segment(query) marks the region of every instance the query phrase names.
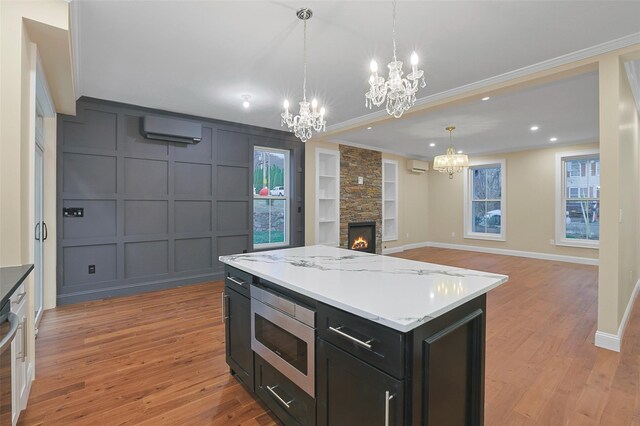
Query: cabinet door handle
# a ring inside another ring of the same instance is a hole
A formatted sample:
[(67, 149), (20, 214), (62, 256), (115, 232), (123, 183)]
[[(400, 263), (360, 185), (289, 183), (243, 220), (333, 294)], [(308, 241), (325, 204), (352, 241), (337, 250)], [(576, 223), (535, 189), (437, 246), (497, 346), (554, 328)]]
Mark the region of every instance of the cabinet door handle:
[(48, 229), (46, 224), (43, 220), (42, 224), (43, 230), (43, 241), (45, 241), (48, 237)]
[(225, 299), (229, 298), (228, 297), (223, 291), (221, 294), (221, 302), (222, 318), (222, 322), (225, 322), (228, 318), (228, 316), (226, 314), (225, 303)]
[(287, 402), (283, 401), (285, 400), (279, 396), (275, 391), (275, 389), (280, 385), (276, 385), (272, 387), (268, 386), (266, 386), (269, 392), (273, 395), (288, 409), (290, 408), (290, 404), (294, 401), (292, 400), (291, 400)]
[(241, 279), (231, 276), (226, 277), (232, 282), (243, 287), (244, 287), (245, 283), (245, 281)]
[(20, 321), (18, 324), (17, 330), (22, 332), (22, 340), (20, 343), (20, 350), (16, 355), (16, 360), (20, 360), (20, 361), (24, 360), (24, 321)]
[(26, 321), (26, 317), (22, 322), (22, 335), (23, 339), (22, 354), (22, 362), (26, 362), (27, 348), (27, 344), (28, 340), (27, 338)]
[(365, 342), (350, 335), (340, 330), (344, 327), (342, 326), (336, 328), (329, 326), (329, 330), (349, 340), (370, 350), (371, 350), (372, 346), (370, 343), (375, 339), (369, 339), (369, 340)]
[(26, 295), (26, 292), (23, 292), (19, 294), (17, 300), (12, 303), (14, 304), (20, 304)]
[(391, 395), (389, 391), (385, 391), (385, 426), (389, 426), (389, 412), (390, 400), (394, 398), (395, 395)]

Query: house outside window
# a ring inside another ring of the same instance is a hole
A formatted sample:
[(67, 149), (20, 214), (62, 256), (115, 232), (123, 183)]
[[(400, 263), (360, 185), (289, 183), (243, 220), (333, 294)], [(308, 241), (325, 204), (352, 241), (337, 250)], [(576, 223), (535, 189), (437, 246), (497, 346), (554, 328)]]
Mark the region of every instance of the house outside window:
[(600, 215), (600, 165), (599, 154), (597, 150), (584, 151), (558, 154), (556, 160), (556, 244), (561, 245), (597, 248), (599, 241)]
[(289, 245), (290, 201), (290, 180), (289, 176), (290, 162), (289, 151), (256, 146), (254, 150), (253, 163), (253, 243), (254, 249), (270, 248)]
[(493, 161), (472, 163), (465, 172), (464, 233), (464, 238), (499, 240), (506, 241), (506, 164), (504, 159)]

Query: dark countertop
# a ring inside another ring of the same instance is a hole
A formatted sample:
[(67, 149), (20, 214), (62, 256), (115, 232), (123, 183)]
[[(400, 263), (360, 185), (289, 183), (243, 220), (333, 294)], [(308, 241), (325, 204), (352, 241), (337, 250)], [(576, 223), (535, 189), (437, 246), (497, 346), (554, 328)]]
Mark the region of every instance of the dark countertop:
[(6, 302), (34, 268), (34, 264), (27, 264), (25, 265), (6, 267), (0, 267), (0, 308)]

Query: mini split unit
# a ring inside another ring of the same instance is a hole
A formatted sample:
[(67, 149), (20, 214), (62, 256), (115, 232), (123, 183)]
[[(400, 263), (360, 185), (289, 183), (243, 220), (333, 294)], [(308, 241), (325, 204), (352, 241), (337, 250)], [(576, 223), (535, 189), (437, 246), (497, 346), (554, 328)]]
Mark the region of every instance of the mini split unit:
[(428, 162), (417, 160), (407, 160), (407, 169), (412, 172), (415, 173), (425, 173), (429, 168)]
[(146, 138), (150, 139), (174, 142), (183, 143), (194, 143), (199, 142), (202, 138), (202, 125), (198, 122), (180, 119), (161, 117), (148, 115), (143, 117), (143, 134)]

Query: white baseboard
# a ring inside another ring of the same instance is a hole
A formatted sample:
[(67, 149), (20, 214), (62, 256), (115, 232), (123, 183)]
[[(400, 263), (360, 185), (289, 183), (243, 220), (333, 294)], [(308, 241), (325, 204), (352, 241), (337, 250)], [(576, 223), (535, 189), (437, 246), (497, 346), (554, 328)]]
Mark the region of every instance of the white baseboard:
[(503, 255), (531, 258), (545, 260), (549, 260), (572, 263), (592, 265), (598, 265), (599, 261), (598, 259), (589, 258), (574, 256), (559, 255), (553, 254), (505, 249), (466, 245), (435, 242), (427, 242), (426, 245), (432, 247), (479, 252)]
[(620, 352), (621, 345), (621, 341), (620, 336), (609, 333), (598, 331), (596, 331), (595, 336), (595, 346), (617, 352)]
[(575, 256), (558, 255), (545, 253), (524, 251), (476, 246), (435, 242), (428, 242), (414, 243), (382, 250), (382, 254), (389, 254), (398, 253), (407, 250), (425, 247), (432, 247), (459, 250), (479, 252), (503, 255), (532, 258), (537, 259), (558, 261), (572, 263), (592, 265), (598, 266), (599, 260), (595, 259)]
[(398, 246), (400, 247), (387, 248), (383, 248), (382, 253), (383, 254), (388, 254), (399, 253), (405, 251), (405, 246)]
[(383, 255), (389, 254), (398, 253), (402, 252), (406, 250), (418, 248), (426, 247), (430, 246), (428, 242), (423, 242), (419, 243), (414, 243), (408, 244), (401, 246), (389, 248), (383, 248), (382, 253)]
[(613, 334), (600, 331), (596, 331), (595, 336), (595, 345), (602, 348), (618, 352), (620, 352), (622, 341), (628, 320), (634, 304), (640, 290), (640, 278), (636, 283), (629, 300), (624, 314), (618, 329), (617, 334)]

